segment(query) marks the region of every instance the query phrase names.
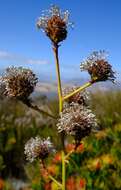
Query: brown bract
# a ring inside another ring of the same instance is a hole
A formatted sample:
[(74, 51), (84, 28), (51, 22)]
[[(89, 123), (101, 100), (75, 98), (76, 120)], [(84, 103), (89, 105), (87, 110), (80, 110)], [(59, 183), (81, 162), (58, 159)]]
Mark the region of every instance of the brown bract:
[(65, 108), (61, 114), (57, 124), (58, 130), (60, 132), (64, 131), (67, 135), (70, 135), (74, 137), (77, 146), (78, 144), (79, 146), (81, 139), (89, 135), (91, 131), (95, 130), (97, 127), (97, 121), (95, 116), (90, 109), (87, 108), (76, 103), (72, 103), (69, 107)]
[(97, 59), (96, 64), (92, 65), (88, 70), (88, 71), (91, 76), (92, 80), (96, 78), (98, 78), (95, 80), (99, 81), (103, 81), (108, 80), (108, 77), (111, 76), (113, 77), (112, 66), (107, 62), (109, 61), (106, 61), (102, 59), (103, 60), (98, 60)]
[(25, 145), (25, 150), (24, 152), (26, 156), (27, 160), (30, 160), (28, 161), (32, 162), (36, 159), (38, 158), (42, 160), (43, 160), (48, 157), (49, 154), (55, 151), (54, 150), (52, 143), (50, 141), (49, 136), (47, 139), (41, 140), (41, 138), (39, 137), (34, 137), (36, 138), (31, 138)]
[(55, 47), (56, 47), (60, 44), (59, 43), (66, 39), (67, 35), (67, 30), (68, 26), (69, 26), (73, 27), (73, 23), (69, 22), (69, 15), (70, 15), (68, 10), (64, 11), (61, 10), (58, 6), (54, 5), (52, 6), (51, 6), (49, 10), (43, 11), (43, 14), (38, 18), (37, 23), (37, 28), (42, 30), (50, 39)]
[[(74, 95), (70, 97), (65, 101), (70, 104), (73, 103), (71, 102), (77, 103), (81, 105), (86, 106), (88, 105), (88, 101), (89, 97), (87, 91), (82, 91), (84, 92), (79, 92)], [(71, 87), (67, 87), (62, 89), (62, 93), (63, 97), (64, 97), (73, 92), (79, 88), (78, 86), (73, 86)]]
[[(25, 79), (20, 75), (16, 76), (14, 76), (9, 78), (9, 84), (8, 82), (9, 91), (10, 92), (6, 91), (6, 95), (8, 95), (8, 92), (11, 96), (16, 97), (18, 96), (21, 100), (22, 97), (27, 98), (33, 91), (33, 86), (31, 86), (30, 81), (26, 80), (27, 79), (23, 80)], [(29, 85), (29, 89), (28, 87)]]
[(47, 23), (46, 32), (46, 34), (51, 40), (54, 44), (57, 44), (62, 41), (66, 39), (67, 35), (67, 29), (66, 24), (62, 18), (59, 16), (55, 15), (49, 19)]
[(115, 78), (115, 73), (112, 69), (112, 66), (111, 65), (107, 59), (107, 53), (103, 50), (99, 50), (101, 51), (96, 51), (92, 52), (92, 53), (89, 57), (88, 56), (86, 60), (81, 63), (80, 68), (83, 72), (83, 70), (88, 71), (88, 73), (89, 73), (91, 77), (91, 81), (94, 82), (110, 80), (110, 81), (114, 82), (114, 81), (116, 77)]
[(23, 101), (27, 100), (31, 93), (33, 92), (38, 80), (34, 73), (29, 69), (25, 69), (21, 67), (10, 67), (6, 69), (6, 73), (5, 76), (2, 77), (2, 81), (4, 85), (5, 89), (3, 94), (9, 97), (14, 97), (18, 99)]

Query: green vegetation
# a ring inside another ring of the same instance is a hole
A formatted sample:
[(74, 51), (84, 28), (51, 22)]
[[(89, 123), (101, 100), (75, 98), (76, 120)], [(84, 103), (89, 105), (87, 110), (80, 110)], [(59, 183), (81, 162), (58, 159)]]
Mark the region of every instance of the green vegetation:
[[(67, 190), (77, 190), (81, 189), (94, 190), (107, 190), (114, 189), (116, 190), (121, 189), (121, 124), (121, 90), (113, 91), (108, 91), (102, 92), (98, 91), (91, 94), (91, 98), (90, 100), (91, 106), (98, 118), (100, 126), (99, 132), (94, 134), (84, 139), (81, 146), (77, 151), (78, 152), (72, 154), (67, 165), (67, 171), (66, 182)], [(0, 173), (1, 179), (5, 180), (4, 185), (4, 189), (13, 189), (8, 181), (11, 177), (23, 179), (24, 178), (31, 188), (39, 190), (57, 189), (56, 184), (48, 180), (46, 175), (42, 175), (40, 180), (40, 172), (39, 163), (35, 162), (33, 165), (29, 164), (25, 161), (24, 152), (24, 145), (26, 141), (30, 138), (38, 135), (42, 137), (50, 136), (57, 146), (58, 151), (53, 158), (47, 160), (47, 165), (48, 169), (52, 174), (55, 178), (60, 179), (61, 164), (60, 159), (60, 146), (58, 142), (59, 139), (56, 132), (55, 125), (54, 121), (48, 117), (44, 117), (33, 110), (29, 108), (20, 102), (13, 100), (1, 99), (0, 102)], [(48, 102), (47, 98), (40, 97), (35, 101), (40, 102), (40, 106), (44, 105), (48, 105), (52, 110), (55, 114), (57, 111), (57, 101), (55, 100)], [(71, 149), (73, 145), (67, 144), (67, 151)]]

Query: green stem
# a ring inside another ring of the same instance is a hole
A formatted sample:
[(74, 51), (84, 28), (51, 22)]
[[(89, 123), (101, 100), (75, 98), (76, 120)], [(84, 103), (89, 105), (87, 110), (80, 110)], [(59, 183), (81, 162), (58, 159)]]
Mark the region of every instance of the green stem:
[(49, 179), (50, 179), (55, 183), (59, 186), (58, 187), (62, 188), (62, 184), (58, 182), (55, 178), (50, 175), (47, 168), (46, 167), (44, 160), (40, 160), (40, 168), (42, 166), (44, 170), (45, 168), (46, 173), (47, 172)]
[(73, 149), (72, 151), (71, 151), (65, 156), (65, 160), (67, 160), (74, 151)]
[(55, 183), (62, 189), (62, 184), (60, 183), (54, 178), (50, 175), (49, 174), (49, 178)]
[(56, 117), (45, 111), (41, 109), (36, 105), (34, 105), (30, 104), (29, 107), (42, 114), (50, 117), (54, 119), (58, 119)]
[(55, 58), (56, 65), (56, 69), (58, 82), (58, 90), (59, 104), (59, 113), (62, 112), (63, 107), (62, 94), (61, 80), (60, 73), (59, 63), (58, 52), (58, 45), (54, 45), (53, 49)]
[(62, 152), (62, 190), (65, 190), (65, 179), (66, 175), (65, 177), (66, 173), (65, 175), (66, 172), (65, 165), (65, 154), (63, 150)]
[(76, 172), (77, 170), (80, 175), (80, 169), (76, 163), (72, 158), (70, 158), (70, 162), (72, 162), (76, 170)]
[(85, 89), (93, 84), (92, 82), (89, 82), (85, 84), (77, 89), (71, 93), (67, 95), (64, 97), (63, 96), (63, 101), (69, 98), (79, 92)]
[[(63, 109), (63, 105), (62, 92), (61, 81), (60, 72), (59, 63), (58, 48), (59, 46), (56, 44), (53, 45), (54, 56), (55, 56), (56, 69), (58, 84), (58, 91), (59, 105), (59, 113), (61, 113)], [(65, 138), (65, 134), (63, 131), (61, 134), (61, 139), (63, 150), (65, 150), (65, 143), (64, 145)]]

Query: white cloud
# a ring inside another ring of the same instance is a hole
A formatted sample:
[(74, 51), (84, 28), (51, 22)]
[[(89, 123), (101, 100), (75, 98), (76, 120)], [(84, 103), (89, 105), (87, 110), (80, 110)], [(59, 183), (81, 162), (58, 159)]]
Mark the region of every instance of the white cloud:
[(8, 59), (13, 57), (13, 55), (5, 51), (0, 50), (0, 59)]
[(0, 60), (11, 61), (13, 61), (17, 63), (26, 64), (33, 64), (31, 65), (36, 64), (46, 64), (49, 62), (47, 60), (35, 59), (31, 58), (27, 58), (21, 55), (17, 55), (10, 52), (5, 51), (1, 50), (0, 51)]
[(47, 61), (45, 60), (33, 59), (29, 59), (27, 60), (26, 60), (28, 64), (47, 64)]

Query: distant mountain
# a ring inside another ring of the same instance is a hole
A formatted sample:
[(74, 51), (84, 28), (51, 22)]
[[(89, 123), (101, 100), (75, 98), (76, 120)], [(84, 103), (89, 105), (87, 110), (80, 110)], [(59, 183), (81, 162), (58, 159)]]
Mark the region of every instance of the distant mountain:
[[(47, 77), (41, 77), (43, 76), (39, 77), (42, 78), (41, 82), (38, 82), (37, 87), (36, 85), (35, 92), (34, 91), (33, 96), (45, 95), (49, 98), (56, 96), (57, 96), (57, 82), (55, 82), (51, 80), (49, 81)], [(110, 89), (113, 90), (121, 89), (121, 81), (116, 82), (116, 84), (111, 83), (113, 82), (108, 81), (106, 82), (100, 82), (93, 84), (91, 88), (87, 88), (92, 91), (98, 90), (102, 90), (105, 91)], [(87, 78), (80, 78), (82, 79), (76, 78), (74, 78), (70, 80), (66, 80), (62, 81), (62, 87), (64, 87), (64, 88), (69, 86), (78, 85), (76, 86), (81, 86), (90, 80)], [(1, 68), (0, 72), (0, 76), (2, 75), (3, 71)]]
[[(51, 82), (39, 82), (36, 87), (35, 90), (34, 96), (35, 95), (37, 96), (41, 94), (42, 95), (47, 95), (45, 96), (52, 98), (50, 97), (57, 96), (57, 83)], [(99, 90), (104, 90), (102, 91), (111, 90), (109, 89), (114, 90), (121, 89), (121, 82), (117, 82), (116, 84), (111, 83), (113, 82), (108, 81), (106, 82), (100, 82), (93, 84), (91, 88), (87, 88), (92, 91)], [(75, 85), (80, 86), (86, 83), (89, 80), (84, 79), (78, 80), (80, 79), (72, 79), (74, 80), (69, 80), (62, 83), (62, 86), (65, 88), (66, 87)]]

